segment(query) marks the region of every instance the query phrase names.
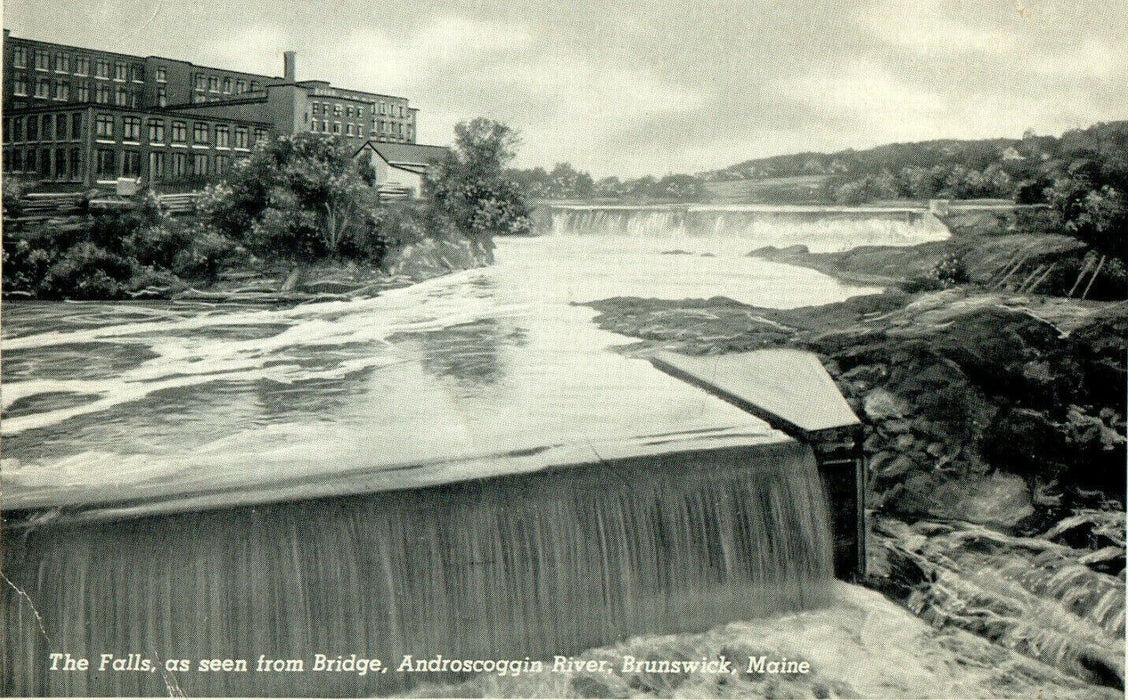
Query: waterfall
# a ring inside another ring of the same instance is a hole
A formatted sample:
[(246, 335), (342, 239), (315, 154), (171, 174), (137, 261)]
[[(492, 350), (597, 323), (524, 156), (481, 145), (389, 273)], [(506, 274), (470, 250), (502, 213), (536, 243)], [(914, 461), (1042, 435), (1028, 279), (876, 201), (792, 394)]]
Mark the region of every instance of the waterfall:
[[(7, 579), (0, 688), (5, 695), (156, 695), (178, 689), (192, 695), (368, 695), (400, 692), (418, 683), (458, 680), (468, 673), (401, 673), (396, 670), (406, 654), (417, 658), (546, 660), (643, 633), (705, 630), (721, 622), (820, 605), (827, 599), (832, 573), (827, 504), (809, 447), (785, 442), (628, 458), (550, 470), (411, 489), (99, 522), (67, 522), (65, 513), (53, 522), (6, 532), (3, 565)], [(386, 673), (313, 671), (315, 656), (381, 658)], [(98, 670), (102, 654), (149, 660), (152, 672)], [(246, 659), (248, 672), (207, 673), (197, 670), (199, 659)], [(89, 671), (51, 671), (51, 652), (90, 659)], [(302, 660), (304, 673), (256, 671), (259, 658)], [(166, 661), (190, 659), (191, 671), (165, 671)]]
[(681, 206), (636, 206), (559, 205), (547, 207), (549, 227), (547, 233), (557, 235), (622, 235), (631, 237), (673, 240), (734, 239), (746, 241), (748, 250), (764, 246), (806, 245), (813, 252), (837, 252), (864, 245), (904, 246), (948, 238), (949, 232), (940, 220), (925, 210), (799, 206), (775, 206), (715, 207), (703, 205)]

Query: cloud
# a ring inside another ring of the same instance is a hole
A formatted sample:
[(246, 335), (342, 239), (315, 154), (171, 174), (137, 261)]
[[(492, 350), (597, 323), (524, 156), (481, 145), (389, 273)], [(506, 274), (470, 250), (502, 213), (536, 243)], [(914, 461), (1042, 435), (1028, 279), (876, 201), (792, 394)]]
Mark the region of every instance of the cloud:
[(405, 95), (420, 109), (420, 139), (435, 143), (449, 142), (454, 122), (483, 114), (505, 121), (524, 132), (522, 163), (529, 165), (567, 161), (598, 174), (632, 175), (706, 169), (774, 153), (866, 147), (889, 140), (1018, 135), (1028, 126), (1043, 134), (1128, 115), (1128, 47), (1122, 33), (1128, 22), (1128, 2), (1023, 0), (1021, 13), (1013, 0), (851, 0), (847, 3), (800, 0), (636, 0), (632, 2), (529, 0), (518, 3), (478, 0), (429, 0), (374, 6), (366, 0), (342, 0), (332, 7), (291, 0), (173, 3), (168, 0), (8, 0), (4, 20), (15, 35), (143, 54), (151, 53), (270, 74), (281, 72), (281, 50), (297, 49), (299, 78), (324, 79), (340, 86)]

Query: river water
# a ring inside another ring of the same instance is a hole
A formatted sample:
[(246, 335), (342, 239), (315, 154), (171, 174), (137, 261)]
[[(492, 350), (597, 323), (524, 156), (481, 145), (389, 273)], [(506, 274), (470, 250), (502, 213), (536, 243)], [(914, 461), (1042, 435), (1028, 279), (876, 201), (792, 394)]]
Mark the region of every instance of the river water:
[(762, 423), (653, 369), (646, 361), (623, 358), (612, 349), (628, 339), (595, 328), (584, 302), (623, 295), (672, 299), (726, 296), (746, 303), (783, 308), (832, 302), (877, 289), (846, 285), (813, 271), (746, 257), (746, 251), (764, 244), (841, 248), (871, 242), (909, 244), (938, 237), (934, 222), (907, 226), (894, 213), (858, 218), (837, 238), (807, 212), (786, 227), (776, 214), (753, 231), (694, 235), (643, 209), (630, 233), (603, 219), (608, 234), (592, 235), (600, 214), (573, 210), (573, 221), (559, 221), (551, 236), (499, 239), (495, 266), (451, 275), (363, 300), (311, 304), (285, 309), (178, 303), (14, 303), (5, 305), (3, 329), (4, 474), (8, 509), (249, 487), (261, 482), (440, 461), (448, 465), (425, 479), (450, 479), (484, 467), (472, 458), (539, 451), (540, 456), (500, 467), (517, 470), (554, 461), (553, 452), (598, 451), (598, 445), (665, 434), (699, 442), (767, 432)]
[(645, 211), (600, 222), (598, 211), (578, 209), (557, 217), (548, 236), (499, 239), (494, 266), (450, 275), (367, 299), (276, 308), (175, 303), (25, 303), (5, 305), (3, 326), (4, 508), (41, 511), (37, 525), (8, 543), (3, 694), (151, 694), (180, 686), (194, 694), (361, 695), (402, 691), (414, 683), (404, 675), (307, 674), (296, 678), (205, 674), (59, 674), (46, 671), (47, 652), (140, 654), (148, 658), (296, 658), (355, 653), (394, 661), (407, 654), (471, 658), (546, 658), (647, 632), (705, 630), (720, 622), (825, 605), (831, 592), (831, 546), (827, 512), (811, 452), (737, 409), (614, 350), (630, 339), (597, 329), (586, 302), (623, 295), (673, 299), (725, 296), (745, 303), (783, 308), (832, 302), (877, 290), (846, 285), (813, 271), (750, 258), (746, 251), (767, 244), (841, 248), (857, 243), (914, 243), (942, 236), (926, 217), (890, 224), (887, 212), (863, 215), (834, 240), (813, 213), (745, 212), (709, 228)]

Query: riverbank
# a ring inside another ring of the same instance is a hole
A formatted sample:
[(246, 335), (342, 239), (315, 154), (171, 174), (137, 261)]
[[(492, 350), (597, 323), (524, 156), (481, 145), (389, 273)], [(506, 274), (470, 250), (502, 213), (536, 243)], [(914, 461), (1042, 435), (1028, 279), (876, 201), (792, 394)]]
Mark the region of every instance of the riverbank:
[(1113, 265), (1101, 271), (1090, 286), (1081, 274), (1091, 263), (1088, 247), (1076, 239), (1052, 232), (1043, 219), (1045, 210), (974, 209), (938, 217), (952, 233), (949, 239), (912, 246), (860, 246), (843, 252), (811, 253), (806, 246), (765, 247), (750, 251), (749, 256), (814, 269), (849, 283), (894, 286), (911, 290), (937, 289), (944, 280), (936, 280), (935, 271), (947, 262), (959, 265), (957, 282), (1038, 294), (1067, 295), (1071, 292), (1097, 299), (1123, 299), (1126, 281), (1122, 266)]
[[(620, 297), (592, 303), (600, 327), (640, 340), (620, 350), (641, 357), (661, 349), (697, 355), (745, 351), (765, 347), (795, 347), (817, 352), (865, 425), (871, 528), (869, 585), (890, 595), (936, 626), (965, 629), (1050, 664), (1088, 682), (1123, 687), (1124, 617), (1125, 356), (1128, 351), (1128, 302), (1072, 299), (1031, 293), (1028, 281), (1020, 294), (997, 282), (1004, 275), (1028, 277), (1036, 270), (1065, 269), (1084, 258), (1084, 247), (1064, 237), (997, 230), (998, 216), (957, 220), (952, 240), (901, 249), (863, 248), (843, 253), (813, 254), (797, 249), (758, 250), (755, 255), (812, 268), (852, 281), (897, 283), (890, 291), (827, 305), (784, 310), (752, 306), (724, 298), (671, 301)], [(967, 261), (968, 282), (940, 289), (924, 283), (937, 263), (956, 251)]]
[[(154, 279), (141, 278), (134, 288), (119, 291), (123, 301), (161, 300), (248, 304), (292, 304), (365, 298), (454, 272), (485, 266), (493, 262), (492, 248), (475, 248), (468, 240), (456, 241), (428, 239), (391, 251), (379, 265), (349, 260), (325, 260), (298, 266), (289, 263), (251, 260), (240, 266), (225, 270), (206, 280), (182, 280), (169, 275)], [(34, 294), (25, 290), (4, 288), (4, 301), (36, 298)]]

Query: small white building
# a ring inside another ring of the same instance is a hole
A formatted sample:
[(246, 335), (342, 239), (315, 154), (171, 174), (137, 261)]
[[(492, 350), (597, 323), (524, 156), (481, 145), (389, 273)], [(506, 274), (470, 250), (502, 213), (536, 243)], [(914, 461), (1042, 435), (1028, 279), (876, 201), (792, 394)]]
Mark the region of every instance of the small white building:
[(376, 176), (375, 185), (382, 194), (390, 198), (416, 198), (421, 196), (424, 175), (429, 167), (445, 157), (448, 150), (446, 147), (424, 145), (368, 141), (354, 154), (354, 159), (364, 159), (372, 166)]

